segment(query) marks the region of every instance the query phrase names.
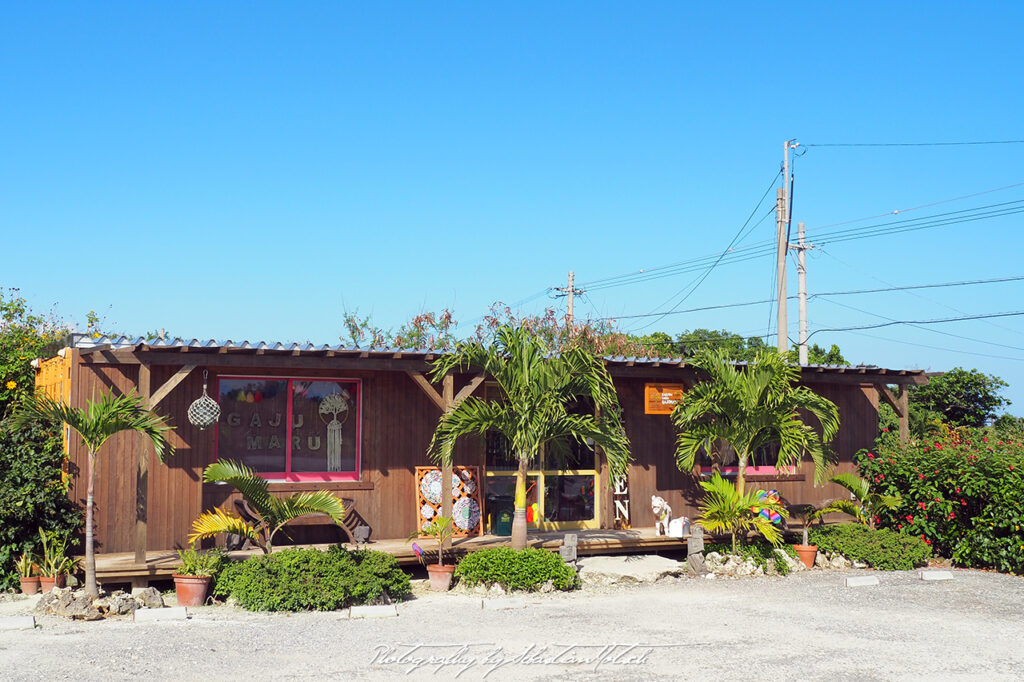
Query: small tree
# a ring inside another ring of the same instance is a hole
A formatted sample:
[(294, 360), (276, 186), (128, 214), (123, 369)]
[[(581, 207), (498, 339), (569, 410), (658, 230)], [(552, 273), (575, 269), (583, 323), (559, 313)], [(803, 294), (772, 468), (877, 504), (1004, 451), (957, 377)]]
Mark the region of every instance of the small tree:
[(774, 546), (781, 546), (783, 537), (781, 531), (770, 521), (760, 514), (760, 510), (776, 512), (783, 517), (789, 516), (787, 510), (781, 503), (769, 500), (763, 491), (738, 492), (730, 482), (715, 474), (710, 481), (700, 481), (705, 493), (699, 505), (701, 522), (706, 529), (713, 532), (728, 532), (731, 536), (733, 553), (736, 553), (741, 536), (745, 536), (747, 531), (753, 530), (759, 533)]
[(875, 519), (883, 510), (891, 510), (899, 507), (901, 500), (900, 495), (892, 496), (871, 492), (869, 481), (851, 473), (840, 473), (829, 480), (847, 489), (854, 496), (853, 500), (841, 499), (831, 502), (820, 511), (821, 515), (833, 512), (839, 512), (847, 514), (855, 518), (858, 522), (873, 528), (875, 527)]
[(994, 418), (998, 409), (1010, 404), (1009, 400), (998, 394), (1009, 384), (998, 377), (985, 374), (975, 369), (967, 370), (957, 367), (944, 374), (932, 377), (928, 384), (911, 388), (909, 398), (911, 412), (922, 411), (941, 414), (943, 420), (953, 426), (963, 426), (980, 427), (985, 426), (988, 420)]
[(243, 464), (230, 460), (223, 460), (208, 465), (204, 471), (203, 482), (226, 482), (237, 489), (258, 515), (258, 519), (251, 523), (220, 508), (202, 513), (193, 523), (192, 532), (188, 537), (190, 544), (223, 533), (230, 533), (246, 537), (256, 544), (266, 555), (273, 551), (273, 539), (277, 532), (289, 522), (303, 515), (319, 513), (327, 514), (339, 526), (344, 520), (344, 507), (342, 501), (327, 490), (297, 493), (282, 499), (269, 494), (268, 481)]
[[(490, 402), (470, 396), (452, 410), (442, 415), (429, 446), (429, 454), (442, 464), (451, 464), (456, 439), (469, 434), (484, 435), (494, 430), (506, 438), (518, 463), (511, 545), (519, 550), (526, 547), (526, 479), (531, 463), (537, 461), (543, 445), (552, 444), (548, 451), (556, 453), (566, 439), (592, 440), (603, 449), (610, 469), (610, 480), (616, 480), (625, 470), (629, 458), (628, 441), (619, 419), (619, 405), (614, 385), (603, 362), (588, 351), (573, 346), (556, 354), (528, 328), (505, 326), (498, 329), (492, 343), (466, 342), (434, 362), (432, 375), (436, 380), (451, 371), (474, 369), (492, 376), (504, 396), (500, 402)], [(596, 407), (596, 415), (571, 414), (568, 406), (581, 397), (591, 399)]]
[[(676, 454), (677, 465), (684, 471), (692, 471), (701, 450), (710, 453), (715, 442), (720, 439), (728, 443), (736, 453), (738, 470), (736, 481), (737, 492), (742, 496), (745, 492), (745, 473), (749, 457), (758, 447), (778, 443), (776, 467), (781, 468), (798, 463), (805, 453), (810, 455), (815, 467), (815, 482), (823, 481), (829, 464), (824, 444), (837, 434), (839, 423), (838, 409), (832, 402), (803, 387), (794, 386), (799, 379), (798, 369), (779, 354), (770, 350), (758, 351), (754, 362), (743, 367), (737, 366), (722, 351), (712, 350), (698, 355), (690, 363), (707, 374), (708, 378), (687, 391), (670, 416), (679, 433)], [(823, 439), (802, 417), (803, 412), (813, 415), (821, 426)]]
[(90, 401), (86, 410), (65, 405), (46, 396), (37, 395), (34, 400), (27, 401), (16, 414), (14, 421), (16, 428), (24, 427), (36, 420), (49, 420), (65, 423), (79, 435), (88, 452), (86, 513), (85, 528), (85, 587), (87, 594), (94, 597), (98, 595), (95, 571), (94, 530), (93, 510), (96, 467), (97, 458), (102, 447), (113, 435), (123, 431), (134, 431), (142, 434), (150, 440), (158, 457), (162, 461), (172, 451), (166, 439), (166, 433), (172, 428), (166, 424), (165, 418), (156, 414), (147, 407), (140, 397), (133, 393), (118, 396), (104, 392), (97, 402)]

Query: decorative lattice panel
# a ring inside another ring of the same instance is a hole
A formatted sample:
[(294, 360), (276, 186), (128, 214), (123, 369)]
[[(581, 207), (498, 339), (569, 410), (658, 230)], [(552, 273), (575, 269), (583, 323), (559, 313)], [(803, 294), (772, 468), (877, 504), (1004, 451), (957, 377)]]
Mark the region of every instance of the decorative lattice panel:
[(453, 466), (452, 478), (447, 486), (443, 485), (441, 469), (437, 467), (416, 467), (416, 492), (417, 528), (421, 533), (428, 527), (433, 518), (441, 515), (443, 494), (451, 494), (453, 502), (452, 508), (453, 524), (456, 536), (481, 535), (482, 530), (481, 484), (477, 466)]

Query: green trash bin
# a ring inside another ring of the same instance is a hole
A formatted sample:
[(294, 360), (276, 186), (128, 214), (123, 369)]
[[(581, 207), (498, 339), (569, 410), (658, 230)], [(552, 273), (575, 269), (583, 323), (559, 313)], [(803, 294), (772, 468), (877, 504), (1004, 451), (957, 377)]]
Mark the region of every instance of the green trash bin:
[(493, 534), (499, 536), (511, 536), (513, 519), (513, 513), (508, 510), (502, 510), (497, 515), (497, 519), (493, 528)]

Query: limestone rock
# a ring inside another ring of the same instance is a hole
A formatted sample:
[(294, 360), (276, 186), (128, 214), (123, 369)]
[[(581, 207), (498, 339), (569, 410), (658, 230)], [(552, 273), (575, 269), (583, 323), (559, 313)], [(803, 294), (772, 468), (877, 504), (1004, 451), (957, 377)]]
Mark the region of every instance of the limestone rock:
[(776, 562), (784, 562), (791, 572), (799, 572), (807, 569), (806, 568), (802, 561), (789, 555), (782, 549), (778, 548), (774, 550), (776, 555)]
[(624, 583), (651, 583), (661, 579), (684, 575), (688, 570), (686, 563), (655, 555), (632, 555), (630, 556), (592, 556), (581, 560), (580, 579), (586, 585), (610, 585)]
[(498, 583), (493, 583), (488, 590), (487, 596), (492, 598), (497, 597), (501, 597), (505, 596), (506, 592), (504, 588)]
[(544, 583), (539, 590), (542, 593), (549, 593), (554, 591), (553, 580), (549, 580)]
[(161, 594), (156, 588), (150, 587), (145, 588), (136, 588), (132, 590), (132, 596), (136, 601), (139, 607), (152, 608), (163, 608), (164, 604)]

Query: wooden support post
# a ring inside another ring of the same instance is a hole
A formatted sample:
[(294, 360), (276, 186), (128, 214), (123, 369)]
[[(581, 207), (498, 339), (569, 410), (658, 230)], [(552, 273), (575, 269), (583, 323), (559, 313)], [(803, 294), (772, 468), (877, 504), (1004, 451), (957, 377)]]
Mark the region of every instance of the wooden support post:
[[(448, 461), (442, 465), (442, 482), (441, 486), (442, 506), (442, 516), (451, 517), (452, 513), (453, 502), (451, 490), (451, 482), (453, 469), (452, 462)], [(442, 390), (443, 398), (445, 405), (444, 411), (449, 412), (454, 406), (454, 378), (451, 374), (447, 374), (443, 379)], [(445, 541), (446, 549), (450, 548), (451, 542), (450, 538)]]
[(901, 384), (899, 388), (898, 396), (893, 394), (891, 390), (885, 384), (875, 384), (875, 387), (879, 394), (879, 396), (893, 408), (897, 414), (899, 419), (899, 438), (902, 443), (907, 443), (909, 440), (909, 393), (906, 386)]
[[(148, 476), (150, 445), (149, 440), (140, 434), (137, 465), (136, 496), (135, 564), (146, 564), (147, 552), (148, 482)], [(145, 364), (140, 364), (138, 385), (140, 396), (148, 407), (151, 393), (151, 374), (150, 367)]]
[(900, 407), (897, 411), (900, 417), (899, 424), (899, 435), (901, 443), (909, 443), (909, 392), (906, 385), (900, 385), (899, 390), (899, 395), (898, 400)]

